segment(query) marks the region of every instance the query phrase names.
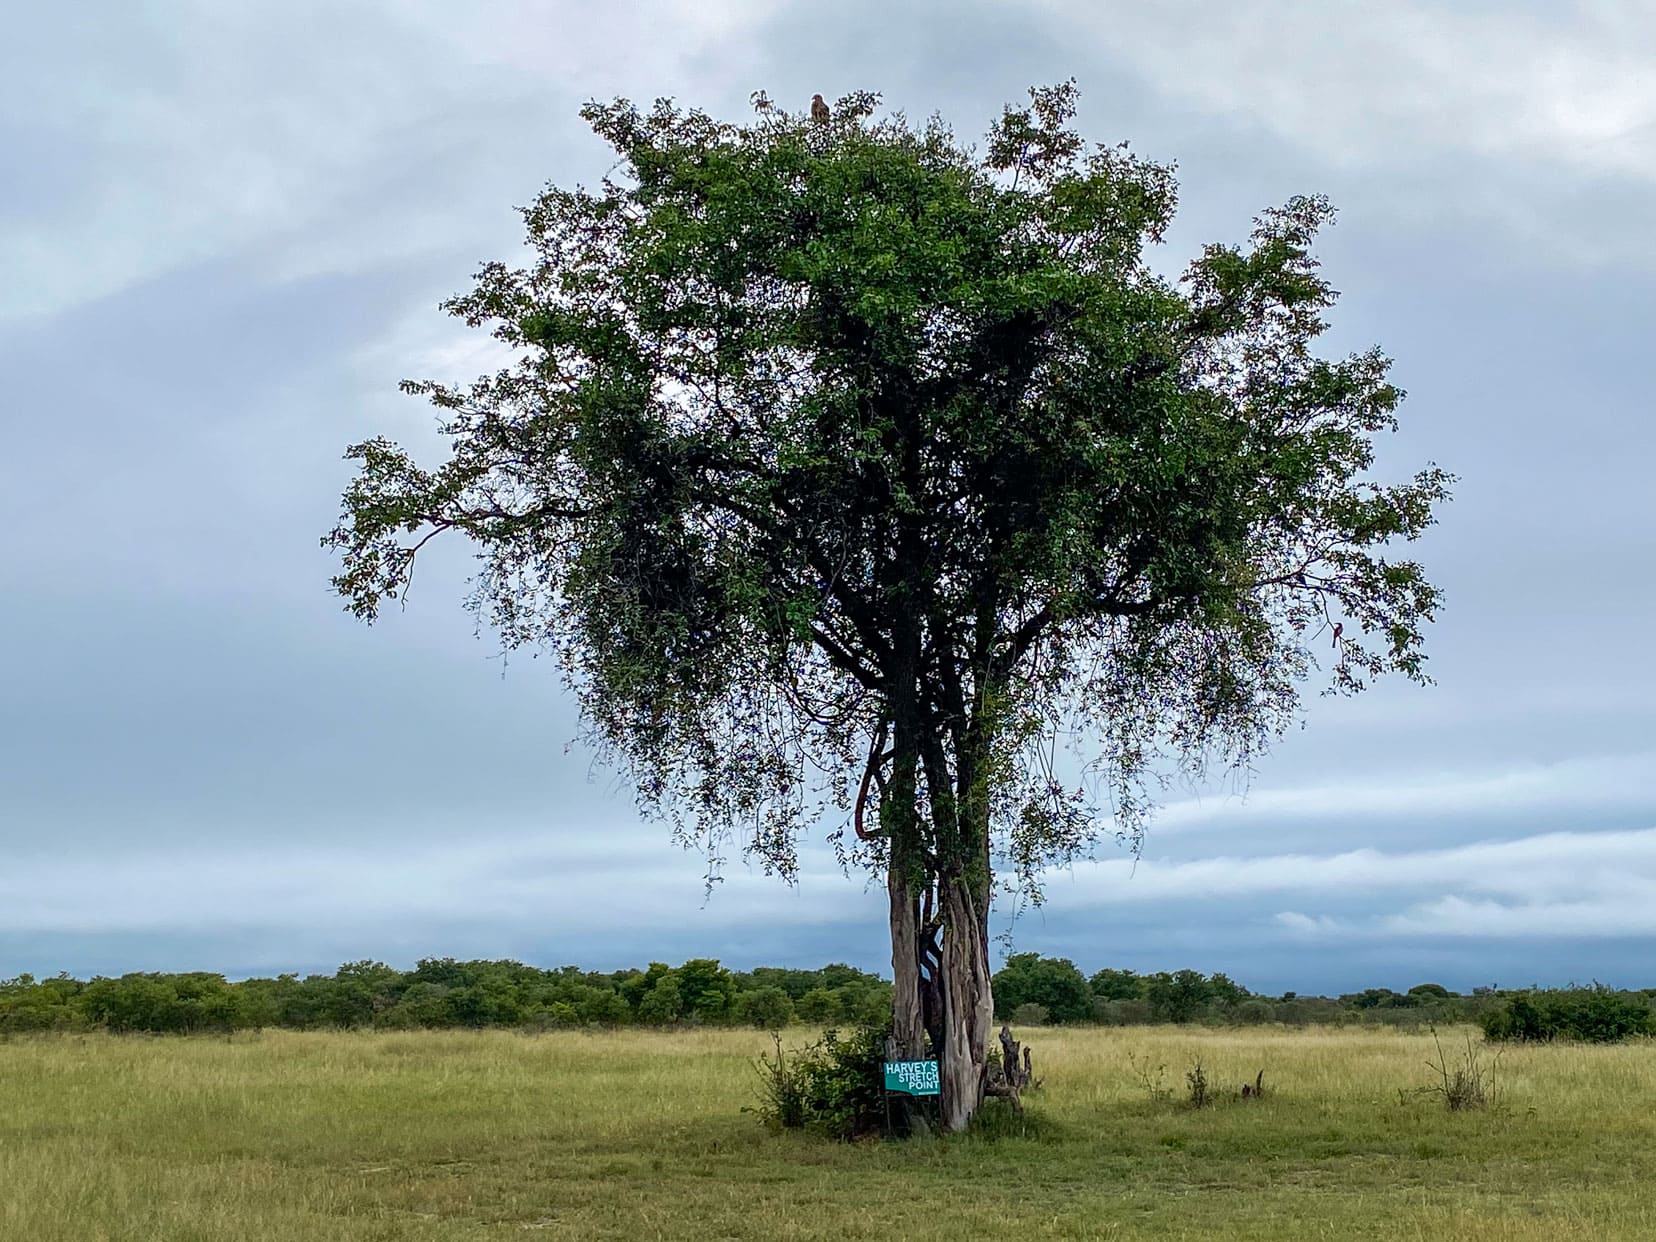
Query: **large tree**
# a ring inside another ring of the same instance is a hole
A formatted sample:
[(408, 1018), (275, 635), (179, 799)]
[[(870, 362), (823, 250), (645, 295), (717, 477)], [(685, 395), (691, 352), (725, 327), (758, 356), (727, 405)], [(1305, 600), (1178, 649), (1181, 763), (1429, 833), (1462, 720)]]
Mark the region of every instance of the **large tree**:
[(1333, 690), (1354, 691), (1387, 670), (1423, 681), (1422, 630), (1439, 600), (1417, 564), (1385, 553), (1426, 529), (1450, 479), (1434, 467), (1389, 487), (1369, 478), (1376, 434), (1391, 429), (1400, 395), (1378, 350), (1330, 361), (1312, 353), (1334, 297), (1310, 251), (1330, 206), (1306, 197), (1261, 215), (1246, 246), (1211, 245), (1175, 280), (1146, 261), (1175, 209), (1171, 169), (1073, 133), (1074, 87), (1034, 89), (1029, 108), (1007, 108), (980, 150), (962, 145), (940, 121), (876, 120), (874, 95), (840, 98), (826, 121), (758, 103), (752, 123), (730, 124), (672, 105), (590, 104), (581, 114), (621, 157), (598, 188), (548, 189), (526, 209), (529, 265), (488, 264), (447, 309), (511, 347), (512, 364), (466, 386), (406, 383), (441, 409), (452, 452), (429, 469), (383, 438), (350, 448), (360, 467), (328, 543), (343, 555), (335, 586), (362, 618), (400, 594), (426, 541), (451, 530), (477, 545), (474, 606), (506, 643), (555, 650), (596, 740), (635, 777), (642, 801), (717, 860), (731, 840), (785, 878), (795, 875), (800, 834), (827, 817), (844, 860), (883, 875), (889, 897), (898, 1049), (941, 1058), (945, 1124), (960, 1129), (983, 1101), (991, 1017), (988, 918), (997, 884), (1038, 900), (1040, 872), (1085, 853), (1100, 833), (1138, 837), (1157, 779), (1181, 766), (1247, 765), (1291, 720), (1302, 684), (1326, 661)]

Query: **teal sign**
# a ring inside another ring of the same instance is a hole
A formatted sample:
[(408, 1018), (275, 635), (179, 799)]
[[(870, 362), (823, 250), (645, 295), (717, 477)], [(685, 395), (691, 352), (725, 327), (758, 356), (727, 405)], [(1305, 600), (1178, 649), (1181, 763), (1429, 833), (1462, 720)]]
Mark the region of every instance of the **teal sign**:
[(885, 1090), (915, 1096), (940, 1096), (940, 1079), (938, 1062), (930, 1060), (883, 1062)]

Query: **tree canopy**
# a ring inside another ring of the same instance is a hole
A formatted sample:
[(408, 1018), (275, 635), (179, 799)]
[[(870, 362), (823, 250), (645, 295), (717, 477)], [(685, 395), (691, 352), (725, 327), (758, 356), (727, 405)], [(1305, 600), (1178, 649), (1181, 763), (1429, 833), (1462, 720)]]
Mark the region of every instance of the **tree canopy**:
[(477, 545), (474, 605), (507, 644), (556, 651), (598, 743), (627, 766), (645, 803), (718, 858), (730, 840), (785, 878), (796, 874), (800, 834), (834, 801), (843, 858), (884, 873), (891, 893), (898, 1042), (943, 1056), (946, 1119), (960, 1125), (981, 1097), (989, 998), (986, 920), (997, 873), (1037, 898), (1041, 870), (1087, 852), (1102, 831), (1136, 835), (1165, 765), (1248, 764), (1286, 724), (1323, 659), (1332, 689), (1353, 692), (1386, 671), (1425, 680), (1421, 633), (1440, 602), (1419, 564), (1392, 551), (1427, 528), (1451, 480), (1435, 466), (1392, 485), (1370, 478), (1376, 435), (1392, 429), (1400, 394), (1378, 349), (1329, 360), (1313, 351), (1335, 297), (1311, 250), (1333, 210), (1315, 196), (1261, 214), (1246, 245), (1210, 245), (1175, 279), (1147, 259), (1175, 211), (1173, 172), (1120, 146), (1088, 146), (1073, 129), (1075, 87), (1061, 84), (1005, 111), (980, 149), (961, 144), (940, 119), (877, 118), (875, 95), (844, 96), (825, 121), (785, 113), (760, 96), (751, 122), (733, 124), (672, 104), (590, 103), (582, 114), (620, 159), (597, 188), (549, 188), (524, 210), (530, 263), (488, 263), (447, 309), (511, 347), (513, 363), (468, 385), (408, 382), (441, 410), (452, 454), (429, 468), (382, 438), (349, 449), (360, 468), (328, 543), (343, 555), (336, 587), (361, 617), (399, 595), (426, 540), (452, 530)]

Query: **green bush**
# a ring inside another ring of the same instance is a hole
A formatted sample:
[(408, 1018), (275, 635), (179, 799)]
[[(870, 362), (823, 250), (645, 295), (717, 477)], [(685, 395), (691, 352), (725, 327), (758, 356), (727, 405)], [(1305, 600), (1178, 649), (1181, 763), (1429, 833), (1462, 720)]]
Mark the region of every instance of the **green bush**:
[(759, 1114), (766, 1123), (783, 1128), (802, 1129), (844, 1142), (882, 1129), (886, 1107), (883, 1072), (884, 1050), (891, 1025), (862, 1026), (844, 1038), (833, 1028), (825, 1032), (822, 1039), (788, 1054), (777, 1035), (774, 1056), (762, 1056), (758, 1065), (761, 1080)]
[(1480, 1021), (1487, 1039), (1534, 1042), (1565, 1039), (1597, 1043), (1613, 1043), (1632, 1036), (1656, 1034), (1656, 1018), (1647, 999), (1637, 994), (1618, 992), (1598, 984), (1553, 992), (1519, 993), (1506, 999), (1505, 1003), (1484, 1013)]
[(1186, 969), (1169, 974), (1164, 972), (1149, 977), (1145, 986), (1145, 997), (1156, 1021), (1184, 1024), (1196, 1021), (1213, 998), (1213, 989), (1210, 980), (1197, 971)]
[(812, 1024), (830, 1024), (839, 1020), (843, 1016), (840, 999), (837, 993), (822, 986), (808, 991), (799, 998), (796, 1006), (797, 1014), (802, 1021)]
[(794, 1019), (794, 1005), (787, 993), (778, 986), (765, 986), (743, 994), (740, 1001), (741, 1016), (749, 1025), (769, 1030), (778, 1030)]
[(1106, 968), (1098, 971), (1089, 979), (1089, 985), (1095, 996), (1104, 1001), (1136, 1001), (1143, 998), (1143, 982), (1133, 971)]
[(640, 1000), (637, 1013), (640, 1021), (654, 1026), (674, 1023), (684, 1016), (684, 1005), (676, 974), (670, 973), (661, 977)]
[(1296, 996), (1285, 1000), (1276, 1006), (1276, 1020), (1285, 1024), (1298, 1026), (1327, 1023), (1338, 1024), (1347, 1012), (1337, 1000), (1321, 997)]
[(1096, 998), (1095, 1003), (1095, 1020), (1103, 1024), (1116, 1026), (1145, 1025), (1152, 1021), (1151, 1009), (1147, 1002), (1137, 999), (1110, 999)]
[(1054, 1022), (1088, 1021), (1094, 1017), (1094, 996), (1085, 977), (1069, 959), (1044, 958), (1035, 953), (1021, 953), (1009, 957), (1003, 968), (992, 977), (992, 988), (997, 1015), (1004, 1019), (1013, 1016), (1020, 1006), (1032, 1004), (1045, 1008)]
[(600, 990), (596, 988), (583, 988), (583, 994), (575, 1003), (578, 1016), (582, 1023), (606, 1027), (626, 1025), (632, 1021), (632, 1012), (624, 998), (616, 992)]
[(66, 1005), (49, 1001), (42, 997), (31, 997), (15, 1001), (0, 1010), (0, 1032), (9, 1033), (39, 1032), (72, 1029), (81, 1024), (78, 1013)]
[(734, 988), (731, 974), (713, 959), (692, 959), (685, 962), (673, 972), (684, 1016), (700, 1023), (716, 1023), (728, 1017)]

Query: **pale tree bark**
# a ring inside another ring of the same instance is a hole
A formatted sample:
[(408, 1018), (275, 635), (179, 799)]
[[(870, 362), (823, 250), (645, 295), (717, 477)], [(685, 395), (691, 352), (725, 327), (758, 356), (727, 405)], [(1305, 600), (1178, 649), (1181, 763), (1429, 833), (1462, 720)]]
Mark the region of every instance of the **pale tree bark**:
[[(918, 902), (911, 892), (904, 869), (895, 865), (888, 869), (887, 883), (889, 904), (894, 987), (893, 998), (893, 1030), (887, 1045), (888, 1060), (921, 1060), (927, 1057), (927, 1039), (921, 975), (920, 948), (921, 929)], [(888, 1120), (897, 1134), (907, 1135), (930, 1129), (924, 1113), (905, 1095), (890, 1101)]]
[(893, 1039), (895, 1049), (901, 1059), (922, 1059), (926, 1052), (926, 1030), (921, 995), (919, 914), (915, 897), (910, 891), (907, 876), (900, 866), (892, 866), (888, 871), (887, 883), (889, 900), (894, 986), (893, 1013)]
[(945, 1035), (940, 1061), (942, 1125), (951, 1132), (965, 1130), (983, 1102), (987, 1069), (987, 1049), (994, 1015), (987, 947), (987, 892), (978, 893), (965, 879), (953, 878), (942, 884), (943, 934), (943, 1024)]

